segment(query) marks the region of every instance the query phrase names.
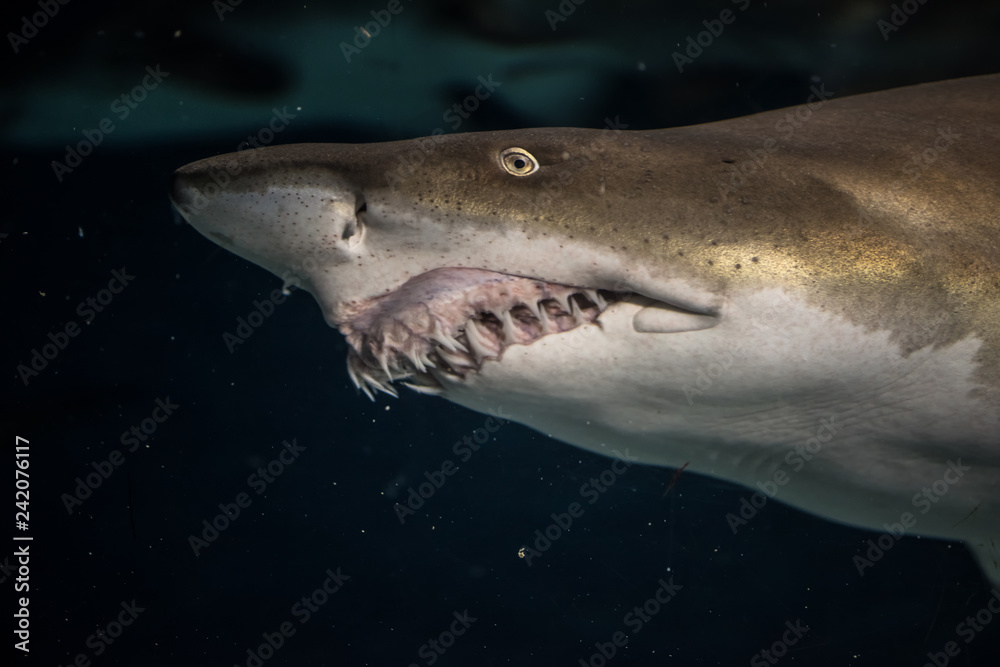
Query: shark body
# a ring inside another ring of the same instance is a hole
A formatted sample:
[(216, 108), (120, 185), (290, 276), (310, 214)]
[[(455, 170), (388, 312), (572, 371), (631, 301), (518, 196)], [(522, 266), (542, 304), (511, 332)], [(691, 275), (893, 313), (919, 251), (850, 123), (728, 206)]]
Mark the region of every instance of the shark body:
[(643, 463), (680, 467), (740, 484), (824, 517), (862, 527), (961, 540), (969, 544), (990, 580), (1000, 581), (1000, 75), (908, 87), (696, 126), (650, 131), (551, 128), (464, 134), (368, 145), (310, 144), (266, 148), (197, 161), (175, 172), (171, 200), (186, 219), (213, 241), (310, 291), (350, 344), (349, 373), (366, 393), (392, 390), (394, 380), (483, 412), (495, 409), (560, 440), (603, 454), (626, 448)]

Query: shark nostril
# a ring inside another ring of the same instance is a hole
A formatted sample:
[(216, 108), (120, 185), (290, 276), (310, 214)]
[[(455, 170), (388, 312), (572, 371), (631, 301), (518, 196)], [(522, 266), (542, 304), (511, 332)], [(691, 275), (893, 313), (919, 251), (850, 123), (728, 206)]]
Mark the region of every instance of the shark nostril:
[(358, 195), (355, 206), (355, 215), (353, 220), (347, 220), (341, 233), (341, 240), (346, 242), (352, 239), (355, 243), (359, 240), (356, 236), (363, 226), (365, 217), (367, 212), (367, 204), (364, 196)]

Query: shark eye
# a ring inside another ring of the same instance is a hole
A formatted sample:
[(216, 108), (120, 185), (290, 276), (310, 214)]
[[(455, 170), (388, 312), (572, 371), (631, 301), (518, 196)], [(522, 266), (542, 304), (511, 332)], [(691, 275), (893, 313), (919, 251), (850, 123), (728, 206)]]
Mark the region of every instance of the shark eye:
[(538, 162), (533, 155), (524, 149), (516, 147), (511, 147), (500, 152), (500, 161), (505, 170), (509, 173), (516, 176), (525, 176), (533, 173), (538, 170), (539, 166)]

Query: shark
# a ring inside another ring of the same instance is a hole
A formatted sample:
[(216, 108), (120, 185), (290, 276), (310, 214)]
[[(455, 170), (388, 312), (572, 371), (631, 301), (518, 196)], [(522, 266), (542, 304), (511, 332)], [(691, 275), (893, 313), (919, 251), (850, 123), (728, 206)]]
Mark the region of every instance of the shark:
[[(404, 386), (487, 413), (501, 406), (505, 416), (569, 444), (610, 456), (625, 448), (638, 463), (684, 469), (730, 482), (827, 519), (900, 537), (918, 535), (965, 542), (991, 582), (1000, 583), (1000, 74), (936, 82), (835, 99), (821, 88), (800, 106), (698, 125), (655, 130), (543, 128), (452, 134), (369, 144), (293, 144), (215, 156), (183, 166), (172, 177), (170, 196), (177, 211), (208, 239), (314, 295), (327, 322), (347, 337), (349, 377), (369, 397)], [(860, 573), (874, 556), (858, 554)]]

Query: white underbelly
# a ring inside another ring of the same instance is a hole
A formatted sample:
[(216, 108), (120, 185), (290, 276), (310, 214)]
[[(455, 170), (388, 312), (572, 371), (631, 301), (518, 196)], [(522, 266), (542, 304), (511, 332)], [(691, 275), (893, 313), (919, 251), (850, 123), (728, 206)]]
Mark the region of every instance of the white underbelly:
[(445, 397), (475, 410), (504, 414), (558, 439), (602, 454), (627, 451), (641, 462), (689, 469), (733, 482), (829, 519), (878, 530), (905, 519), (908, 533), (967, 539), (1000, 532), (1000, 445), (997, 409), (974, 395), (975, 354), (982, 342), (969, 339), (944, 348), (925, 347), (903, 358), (887, 332), (871, 332), (771, 291), (743, 297), (714, 329), (672, 334), (637, 334), (632, 328), (633, 304), (616, 304), (601, 316), (602, 327), (588, 326), (506, 350), (500, 362), (487, 361), (480, 374), (446, 387)]

